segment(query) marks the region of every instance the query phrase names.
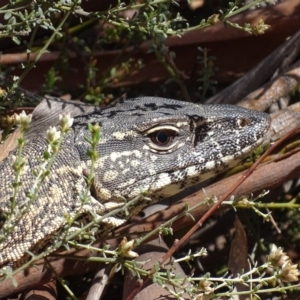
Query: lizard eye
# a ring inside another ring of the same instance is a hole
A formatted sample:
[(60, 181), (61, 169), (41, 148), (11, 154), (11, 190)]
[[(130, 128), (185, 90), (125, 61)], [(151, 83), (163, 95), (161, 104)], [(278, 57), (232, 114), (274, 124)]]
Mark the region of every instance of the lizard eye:
[(178, 142), (174, 141), (175, 137), (179, 135), (179, 133), (178, 128), (171, 126), (158, 126), (148, 130), (145, 135), (151, 140), (147, 143), (153, 150), (157, 150), (164, 151), (172, 149), (177, 143)]
[(154, 143), (158, 146), (166, 146), (170, 144), (173, 140), (175, 135), (173, 134), (175, 133), (169, 130), (160, 130), (156, 132), (154, 132), (148, 136), (150, 137), (152, 142)]

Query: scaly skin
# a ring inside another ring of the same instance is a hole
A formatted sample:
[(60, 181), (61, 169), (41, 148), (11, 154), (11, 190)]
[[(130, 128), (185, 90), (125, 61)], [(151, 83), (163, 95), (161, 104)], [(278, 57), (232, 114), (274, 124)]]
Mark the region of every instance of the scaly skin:
[[(270, 117), (266, 114), (228, 105), (210, 105), (204, 106), (162, 98), (144, 97), (125, 101), (115, 106), (107, 108), (99, 112), (76, 117), (73, 126), (63, 141), (62, 146), (49, 175), (42, 183), (38, 198), (30, 206), (28, 212), (19, 220), (13, 220), (13, 229), (0, 244), (0, 266), (10, 265), (15, 268), (28, 259), (27, 251), (38, 253), (48, 244), (59, 238), (58, 232), (62, 231), (67, 222), (66, 216), (72, 218), (76, 215), (94, 215), (102, 216), (113, 209), (124, 206), (124, 198), (130, 200), (140, 195), (141, 191), (146, 191), (151, 201), (140, 200), (134, 205), (128, 208), (129, 214), (122, 212), (112, 217), (102, 220), (102, 234), (123, 223), (132, 215), (140, 211), (143, 207), (175, 194), (190, 186), (226, 170), (243, 159), (261, 143), (270, 125)], [(32, 186), (35, 178), (32, 172), (39, 167), (41, 158), (47, 146), (45, 139), (39, 136), (24, 146), (23, 156), (27, 159), (29, 168), (21, 177), (22, 184), (16, 199), (18, 210), (26, 205), (26, 193)], [(84, 139), (90, 135), (87, 127), (88, 123), (99, 123), (101, 130), (101, 139), (97, 147), (99, 158), (96, 163), (94, 180), (88, 202), (82, 206), (81, 195), (88, 189), (84, 175), (88, 174), (91, 162), (87, 153), (91, 145)], [(5, 220), (5, 214), (10, 213), (12, 191), (11, 184), (16, 177), (12, 168), (13, 152), (0, 165), (0, 214)]]

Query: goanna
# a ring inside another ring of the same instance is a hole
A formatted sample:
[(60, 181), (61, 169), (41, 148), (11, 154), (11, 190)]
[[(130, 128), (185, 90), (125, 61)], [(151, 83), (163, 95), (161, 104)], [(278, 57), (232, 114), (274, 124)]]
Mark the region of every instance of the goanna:
[[(12, 220), (13, 230), (6, 234), (6, 238), (0, 241), (0, 267), (5, 265), (18, 266), (27, 257), (29, 252), (37, 253), (48, 243), (58, 237), (57, 233), (67, 224), (66, 215), (70, 218), (80, 215), (102, 216), (115, 209), (124, 206), (124, 202), (139, 196), (143, 190), (151, 200), (140, 200), (128, 209), (128, 215), (123, 212), (102, 220), (101, 225), (104, 233), (122, 224), (133, 214), (137, 213), (145, 206), (175, 194), (190, 186), (215, 175), (238, 163), (261, 143), (270, 125), (270, 118), (267, 114), (228, 105), (198, 105), (169, 99), (150, 97), (142, 97), (135, 99), (131, 99), (94, 113), (76, 117), (70, 131), (66, 135), (49, 174), (41, 184), (38, 196), (30, 205), (26, 214), (19, 219)], [(27, 171), (20, 176), (21, 185), (16, 200), (16, 208), (20, 209), (28, 203), (27, 194), (36, 178), (32, 172), (39, 168), (47, 143), (44, 136), (38, 136), (26, 144), (22, 152), (28, 164)], [(15, 176), (12, 166), (16, 152), (9, 155), (0, 165), (0, 215), (3, 224), (11, 209), (12, 186)], [(86, 177), (90, 169), (91, 162), (87, 152), (91, 146), (85, 139), (90, 135), (87, 126), (89, 124), (99, 123), (101, 130), (101, 138), (97, 148), (99, 156), (95, 166), (95, 174), (89, 194), (89, 200), (82, 205), (82, 196), (87, 190)]]

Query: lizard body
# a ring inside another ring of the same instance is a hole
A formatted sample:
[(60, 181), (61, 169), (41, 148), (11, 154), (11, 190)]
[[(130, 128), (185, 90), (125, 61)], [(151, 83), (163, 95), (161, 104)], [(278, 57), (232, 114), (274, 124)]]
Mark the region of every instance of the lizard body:
[[(270, 117), (266, 114), (228, 105), (198, 105), (169, 99), (150, 97), (143, 97), (129, 100), (97, 112), (76, 117), (70, 131), (64, 139), (49, 176), (43, 181), (37, 198), (30, 206), (27, 213), (20, 219), (13, 220), (13, 231), (6, 235), (5, 239), (0, 240), (0, 266), (11, 265), (16, 266), (28, 258), (28, 251), (36, 253), (48, 243), (57, 238), (57, 234), (67, 223), (66, 216), (72, 218), (78, 215), (89, 214), (93, 216), (101, 216), (117, 208), (124, 206), (124, 198), (127, 201), (139, 196), (143, 190), (152, 201), (141, 199), (128, 208), (129, 213), (120, 212), (116, 215), (103, 219), (101, 223), (103, 234), (126, 221), (129, 217), (148, 205), (175, 194), (188, 187), (215, 175), (238, 163), (259, 145), (270, 125)], [(25, 145), (23, 152), (29, 167), (21, 176), (21, 185), (16, 199), (17, 209), (21, 209), (28, 201), (26, 194), (36, 179), (32, 172), (40, 166), (40, 159), (47, 148), (45, 138), (39, 136)], [(12, 167), (15, 153), (11, 153), (0, 165), (0, 216), (3, 224), (7, 215), (11, 209), (12, 183), (15, 177)], [(88, 123), (99, 123), (101, 130), (101, 138), (97, 148), (99, 156), (95, 166), (95, 175), (89, 197), (89, 201), (83, 204), (81, 198), (87, 188), (85, 177), (88, 173), (91, 164), (90, 157), (86, 154), (91, 145), (84, 139), (90, 135), (87, 127)], [(0, 236), (4, 234), (2, 228)]]

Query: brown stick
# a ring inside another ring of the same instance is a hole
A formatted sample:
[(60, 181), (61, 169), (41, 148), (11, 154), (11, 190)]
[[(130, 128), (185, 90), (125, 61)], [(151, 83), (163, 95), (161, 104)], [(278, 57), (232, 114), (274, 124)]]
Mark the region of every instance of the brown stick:
[[(287, 95), (297, 87), (300, 83), (300, 59), (286, 72), (281, 74), (258, 89), (248, 95), (237, 104), (240, 106), (246, 108), (255, 110), (264, 111), (270, 107), (274, 103), (278, 101), (282, 97)], [(300, 41), (299, 44), (300, 47)]]
[(244, 76), (222, 91), (208, 100), (207, 103), (215, 103), (213, 104), (222, 103), (234, 104), (243, 98), (248, 94), (258, 88), (268, 79), (272, 76), (275, 71), (281, 64), (285, 57), (289, 55), (292, 51), (294, 54), (298, 54), (300, 50), (300, 29), (293, 36), (293, 37), (286, 41), (279, 47), (276, 49), (262, 61)]

